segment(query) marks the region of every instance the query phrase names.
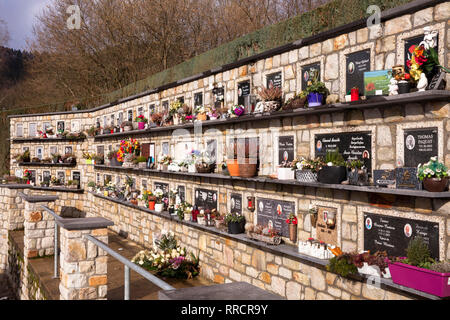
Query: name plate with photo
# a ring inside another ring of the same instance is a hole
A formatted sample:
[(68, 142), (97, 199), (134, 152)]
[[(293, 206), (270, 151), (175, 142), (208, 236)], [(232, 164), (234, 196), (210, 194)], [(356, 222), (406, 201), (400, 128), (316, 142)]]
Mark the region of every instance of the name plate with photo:
[(335, 151), (337, 148), (345, 160), (361, 160), (370, 173), (371, 170), (371, 160), (372, 156), (371, 152), (372, 146), (372, 136), (370, 132), (349, 132), (347, 133), (325, 134), (319, 134), (315, 135), (315, 156), (325, 158), (327, 151)]
[(243, 214), (242, 213), (242, 195), (238, 194), (231, 194), (230, 201), (230, 209), (231, 213)]
[(294, 160), (295, 155), (295, 151), (294, 136), (281, 136), (279, 137), (278, 146), (278, 164), (280, 164), (285, 161), (289, 162)]
[(404, 163), (405, 167), (416, 167), (420, 164), (424, 164), (428, 162), (432, 156), (433, 157), (438, 156), (438, 132), (437, 128), (430, 128), (428, 129), (423, 129), (405, 130), (404, 137)]
[(364, 72), (370, 71), (370, 50), (363, 50), (350, 54), (346, 56), (347, 69), (346, 76), (346, 93), (348, 93), (353, 87), (357, 87), (362, 95), (364, 92)]
[(279, 231), (283, 237), (289, 237), (289, 229), (288, 225), (286, 221), (290, 213), (295, 213), (295, 202), (282, 201), (273, 199), (267, 199), (261, 198), (257, 200), (257, 224), (265, 227), (267, 226), (272, 229)]
[(210, 190), (204, 189), (195, 189), (195, 204), (198, 208), (199, 210), (202, 209), (206, 210), (209, 209), (209, 210), (216, 209), (217, 211), (218, 199), (217, 191)]
[(377, 251), (386, 251), (391, 256), (405, 257), (407, 248), (411, 240), (420, 235), (428, 246), (431, 253), (431, 258), (439, 259), (439, 224), (433, 222), (402, 218), (364, 212), (364, 250), (370, 250), (373, 254)]

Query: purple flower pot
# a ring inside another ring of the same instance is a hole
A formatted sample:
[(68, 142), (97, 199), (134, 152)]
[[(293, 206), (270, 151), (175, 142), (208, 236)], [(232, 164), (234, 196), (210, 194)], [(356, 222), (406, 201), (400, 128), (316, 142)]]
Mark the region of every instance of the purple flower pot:
[(323, 99), (323, 95), (318, 93), (309, 93), (307, 97), (308, 101), (308, 106), (310, 107), (314, 107), (321, 106), (322, 104)]
[(441, 273), (430, 270), (417, 267), (402, 263), (395, 262), (389, 264), (389, 268), (393, 282), (400, 285), (411, 288), (437, 296), (442, 297), (446, 297), (450, 296), (450, 273)]
[(243, 113), (244, 115), (245, 109), (241, 107), (237, 107), (236, 109), (235, 107), (234, 114), (237, 116), (241, 116)]
[(145, 129), (145, 122), (138, 122), (138, 129), (141, 130)]

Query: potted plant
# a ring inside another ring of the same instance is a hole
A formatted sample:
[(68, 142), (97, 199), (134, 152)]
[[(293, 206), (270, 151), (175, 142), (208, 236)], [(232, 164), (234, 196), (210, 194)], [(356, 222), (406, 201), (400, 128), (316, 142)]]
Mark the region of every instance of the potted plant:
[(438, 262), (430, 258), (430, 253), (428, 247), (422, 238), (419, 236), (411, 240), (406, 251), (407, 257), (402, 257), (394, 260), (389, 263), (389, 268), (393, 282), (400, 285), (411, 288), (441, 297), (446, 297), (450, 296), (450, 264), (447, 262)]
[(317, 206), (311, 204), (309, 205), (308, 214), (309, 212), (311, 226), (314, 228), (316, 228), (317, 221), (318, 217), (318, 210)]
[(117, 159), (118, 161), (123, 163), (123, 167), (133, 167), (133, 162), (132, 164), (133, 157), (134, 155), (138, 156), (140, 152), (140, 145), (138, 141), (132, 138), (129, 139), (121, 141), (119, 149), (117, 153)]
[(169, 107), (169, 114), (172, 118), (175, 126), (181, 123), (181, 121), (183, 110), (183, 104), (177, 99), (172, 102)]
[(197, 216), (197, 223), (201, 225), (205, 225), (206, 227), (206, 219), (205, 212), (202, 208)]
[(158, 170), (167, 171), (168, 171), (168, 167), (172, 162), (172, 157), (171, 157), (168, 155), (163, 155), (161, 152), (158, 157), (159, 158), (158, 165)]
[(323, 164), (320, 158), (312, 160), (308, 160), (302, 157), (300, 160), (295, 159), (292, 163), (292, 167), (291, 169), (295, 171), (295, 174), (297, 181), (305, 183), (317, 182), (318, 171), (322, 168)]
[(355, 265), (358, 269), (359, 273), (371, 276), (376, 276), (378, 277), (391, 278), (388, 266), (389, 260), (386, 251), (378, 251), (373, 254), (367, 251), (359, 254), (353, 254), (352, 258)]
[(293, 97), (287, 100), (285, 104), (283, 105), (282, 109), (285, 110), (293, 110), (297, 109), (304, 108), (307, 98), (307, 94), (305, 91), (301, 91), (301, 92), (297, 94)]
[(294, 213), (290, 213), (286, 221), (286, 222), (289, 226), (289, 238), (291, 242), (296, 243), (297, 239), (297, 228), (298, 222), (297, 218)]
[(133, 125), (131, 121), (126, 121), (122, 122), (121, 127), (121, 129), (122, 127), (124, 132), (128, 132), (133, 130)]
[(146, 191), (146, 193), (144, 193), (144, 201), (147, 200), (149, 210), (155, 210), (156, 203), (157, 197), (150, 191)]
[(417, 176), (419, 180), (423, 181), (423, 185), (424, 189), (430, 192), (441, 192), (447, 189), (449, 179), (449, 175), (448, 168), (443, 164), (437, 161), (437, 157), (431, 157), (429, 162), (423, 165), (419, 164), (417, 172)]
[(30, 152), (28, 149), (21, 154), (17, 155), (16, 158), (18, 162), (27, 163), (29, 163), (31, 160)]
[(51, 164), (52, 162), (52, 158), (48, 157), (46, 159), (45, 157), (42, 161), (42, 163)]
[(291, 167), (292, 167), (292, 163), (288, 161), (284, 161), (278, 166), (277, 171), (277, 178), (280, 180), (294, 180), (295, 178), (294, 172)]
[(353, 262), (353, 259), (352, 254), (348, 253), (343, 253), (334, 257), (329, 260), (329, 264), (326, 267), (327, 270), (334, 273), (341, 275), (342, 277), (346, 277), (351, 274), (357, 274), (358, 270), (356, 266)]
[(195, 162), (195, 167), (197, 172), (200, 173), (209, 173), (214, 172), (216, 164), (214, 158), (212, 158), (207, 150), (202, 150), (204, 151), (201, 151)]
[(62, 184), (60, 180), (56, 177), (51, 177), (50, 182), (52, 186), (61, 186)]
[(196, 116), (196, 120), (200, 121), (204, 121), (207, 120), (207, 113), (209, 110), (209, 108), (204, 106), (198, 106), (194, 109), (194, 113)]
[(93, 192), (96, 187), (96, 185), (94, 181), (90, 181), (88, 184), (88, 190), (89, 192)]
[(343, 156), (340, 154), (338, 148), (334, 151), (327, 151), (325, 159), (325, 165), (318, 172), (318, 182), (329, 184), (339, 184), (347, 179), (347, 170)]
[(25, 170), (23, 174), (23, 179), (26, 179), (26, 183), (29, 184), (31, 184), (32, 175), (31, 171), (27, 170)]
[(147, 158), (143, 156), (138, 156), (140, 157), (137, 157), (134, 161), (138, 166), (141, 169), (145, 169), (147, 165), (147, 160), (148, 160)]
[(230, 117), (238, 117), (244, 114), (245, 111), (245, 107), (242, 105), (235, 105), (231, 107), (228, 112), (229, 112)]
[(57, 153), (51, 155), (52, 159), (52, 163), (55, 164), (59, 163), (60, 159), (61, 159), (61, 155)]
[(40, 158), (36, 157), (34, 157), (31, 159), (31, 163), (40, 163), (41, 162)]
[(156, 198), (155, 211), (158, 212), (162, 212), (164, 208), (163, 198), (164, 194), (164, 192), (159, 188), (154, 191), (154, 194)]
[(326, 99), (326, 98), (330, 93), (328, 89), (323, 82), (317, 80), (312, 82), (311, 83), (307, 88), (306, 91), (308, 93), (307, 98), (309, 108), (310, 107), (314, 107), (321, 106)]
[(100, 154), (96, 154), (92, 156), (94, 157), (92, 158), (95, 165), (103, 165), (104, 163), (104, 156)]
[(276, 111), (281, 107), (282, 97), (282, 89), (278, 87), (274, 87), (272, 82), (267, 89), (264, 85), (259, 91), (258, 94), (262, 101), (258, 102), (255, 108), (255, 113), (271, 112)]
[(79, 188), (78, 181), (74, 180), (69, 180), (67, 183), (67, 187), (70, 189), (77, 189)]
[(244, 233), (245, 231), (245, 217), (236, 213), (229, 213), (225, 216), (225, 220), (227, 224), (228, 229), (228, 233), (233, 234), (237, 234)]
[(109, 165), (112, 166), (121, 166), (122, 164), (122, 162), (120, 162), (117, 160), (117, 156), (118, 150), (113, 150), (115, 151), (111, 151), (107, 154), (107, 158), (109, 161)]
[(360, 160), (349, 160), (345, 163), (348, 169), (348, 176), (349, 184), (352, 185), (365, 186), (369, 185), (369, 179), (367, 169), (364, 165), (364, 163)]
[(268, 226), (263, 226), (259, 225), (255, 226), (252, 224), (246, 224), (246, 230), (247, 236), (248, 238), (264, 242), (271, 245), (277, 245), (281, 244), (281, 235), (279, 231), (272, 228)]
[(76, 157), (72, 154), (66, 154), (61, 158), (63, 163), (68, 164), (76, 164)]
[(138, 124), (138, 129), (141, 130), (145, 129), (145, 126), (148, 121), (148, 119), (143, 115), (139, 115), (139, 116), (135, 118), (135, 122), (139, 123)]
[(85, 159), (85, 163), (88, 164), (92, 164), (93, 162), (93, 155), (86, 151), (83, 151), (82, 154), (82, 158)]
[(192, 216), (193, 208), (190, 204), (186, 203), (184, 205), (184, 221), (192, 221)]

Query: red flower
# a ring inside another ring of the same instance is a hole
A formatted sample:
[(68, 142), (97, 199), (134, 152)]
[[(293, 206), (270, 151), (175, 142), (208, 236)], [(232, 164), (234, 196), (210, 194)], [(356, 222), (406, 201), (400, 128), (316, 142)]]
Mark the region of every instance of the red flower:
[(409, 54), (410, 52), (412, 55), (415, 49), (415, 45), (411, 45), (413, 46), (410, 46), (409, 50)]

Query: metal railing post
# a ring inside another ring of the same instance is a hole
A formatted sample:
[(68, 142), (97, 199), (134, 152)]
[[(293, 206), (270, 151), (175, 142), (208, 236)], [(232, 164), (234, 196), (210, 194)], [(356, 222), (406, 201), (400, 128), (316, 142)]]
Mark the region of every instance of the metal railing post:
[(125, 272), (124, 279), (124, 300), (130, 300), (130, 268), (126, 265), (124, 265), (124, 274)]
[(54, 233), (54, 274), (53, 278), (56, 279), (58, 278), (58, 226), (55, 220)]

